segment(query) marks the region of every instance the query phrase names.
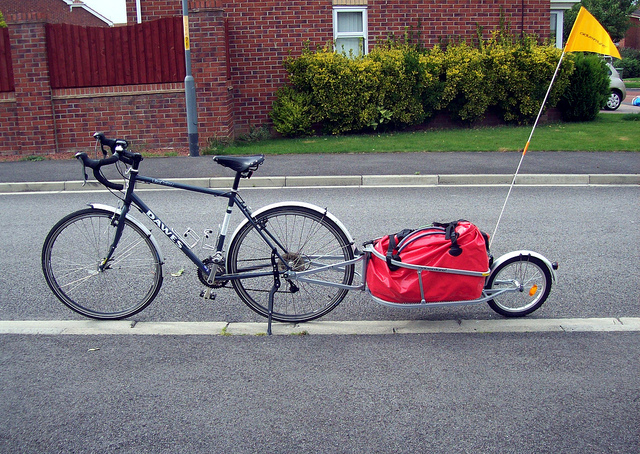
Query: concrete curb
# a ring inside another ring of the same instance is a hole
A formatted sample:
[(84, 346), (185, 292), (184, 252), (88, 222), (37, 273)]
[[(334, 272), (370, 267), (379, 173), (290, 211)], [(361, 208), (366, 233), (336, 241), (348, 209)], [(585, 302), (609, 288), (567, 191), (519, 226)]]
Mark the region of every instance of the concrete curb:
[[(288, 324), (274, 323), (272, 332), (276, 335), (378, 335), (401, 334), (478, 334), (501, 333), (551, 332), (640, 332), (640, 317), (622, 317), (618, 318), (512, 319), (481, 320), (409, 321), (317, 321), (300, 324)], [(152, 322), (83, 320), (79, 321), (0, 321), (0, 334), (41, 335), (266, 335), (267, 323), (187, 322)]]
[[(344, 186), (372, 187), (383, 186), (404, 186), (507, 185), (511, 184), (514, 175), (500, 174), (484, 174), (480, 175), (464, 174), (455, 175), (358, 175), (255, 177), (241, 182), (241, 188), (319, 187)], [(516, 180), (516, 185), (640, 185), (640, 174), (519, 174)], [(95, 180), (89, 180), (83, 188), (81, 181), (27, 182), (14, 182), (0, 183), (0, 193), (41, 192), (54, 192), (88, 190), (105, 190), (103, 186)], [(225, 189), (231, 186), (234, 178), (216, 177), (214, 178), (178, 178), (169, 180), (200, 187)], [(140, 184), (139, 189), (167, 189), (166, 186)]]

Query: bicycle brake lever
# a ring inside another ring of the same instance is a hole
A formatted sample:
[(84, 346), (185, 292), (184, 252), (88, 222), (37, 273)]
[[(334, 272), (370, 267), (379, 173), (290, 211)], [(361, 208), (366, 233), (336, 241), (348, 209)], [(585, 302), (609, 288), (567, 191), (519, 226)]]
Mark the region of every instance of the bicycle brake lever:
[[(86, 167), (84, 162), (82, 159), (78, 159), (81, 162), (82, 166), (83, 181), (82, 186), (83, 187), (85, 186), (88, 179), (88, 176), (86, 172)], [(78, 158), (81, 153), (77, 153), (76, 156), (76, 158)]]

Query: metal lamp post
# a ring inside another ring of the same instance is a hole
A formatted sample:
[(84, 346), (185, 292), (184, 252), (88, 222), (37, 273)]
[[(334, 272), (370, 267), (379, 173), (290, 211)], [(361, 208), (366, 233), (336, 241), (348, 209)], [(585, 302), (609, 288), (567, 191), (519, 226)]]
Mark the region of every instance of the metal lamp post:
[(189, 156), (199, 156), (198, 137), (197, 110), (194, 78), (191, 73), (191, 64), (190, 43), (189, 32), (188, 9), (188, 0), (182, 0), (184, 37), (185, 61), (186, 70), (185, 87), (189, 145)]

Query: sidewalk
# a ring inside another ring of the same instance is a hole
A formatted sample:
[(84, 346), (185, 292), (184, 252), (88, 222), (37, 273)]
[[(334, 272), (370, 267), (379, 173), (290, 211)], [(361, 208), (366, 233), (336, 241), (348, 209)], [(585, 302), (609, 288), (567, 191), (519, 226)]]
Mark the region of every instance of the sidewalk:
[[(278, 187), (287, 186), (382, 185), (483, 184), (509, 184), (521, 158), (520, 152), (419, 152), (413, 153), (312, 154), (268, 156), (251, 180), (243, 180), (244, 186)], [(519, 175), (518, 184), (640, 184), (640, 154), (632, 152), (529, 152), (525, 157)], [(0, 162), (0, 192), (58, 191), (79, 189), (82, 178), (80, 165), (76, 160), (30, 162)], [(231, 171), (214, 163), (211, 156), (177, 157), (145, 158), (141, 165), (141, 173), (150, 177), (169, 179), (188, 179), (187, 183), (207, 187), (225, 187), (228, 183), (226, 179), (234, 175)], [(89, 172), (89, 188), (101, 188)]]

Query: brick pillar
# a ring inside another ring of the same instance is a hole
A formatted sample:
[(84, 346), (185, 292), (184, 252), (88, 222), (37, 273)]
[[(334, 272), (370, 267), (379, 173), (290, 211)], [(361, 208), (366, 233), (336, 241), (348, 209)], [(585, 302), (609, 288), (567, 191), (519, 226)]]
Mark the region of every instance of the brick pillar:
[(30, 13), (7, 18), (10, 35), (12, 53), (15, 89), (17, 128), (16, 135), (18, 139), (15, 145), (19, 153), (25, 155), (35, 153), (41, 154), (56, 151), (56, 135), (47, 56), (44, 15), (40, 13)]
[(234, 126), (233, 118), (231, 82), (228, 78), (228, 60), (224, 11), (217, 7), (218, 2), (210, 1), (195, 1), (190, 4), (189, 20), (192, 67), (192, 74), (195, 80), (199, 129), (199, 136), (200, 146), (206, 146), (208, 141), (214, 137), (232, 137)]

